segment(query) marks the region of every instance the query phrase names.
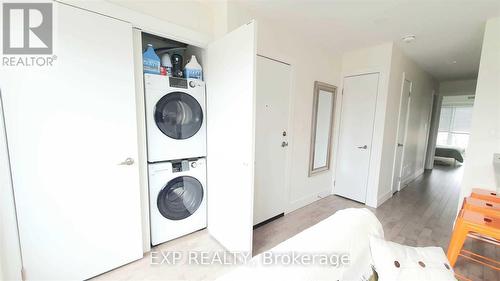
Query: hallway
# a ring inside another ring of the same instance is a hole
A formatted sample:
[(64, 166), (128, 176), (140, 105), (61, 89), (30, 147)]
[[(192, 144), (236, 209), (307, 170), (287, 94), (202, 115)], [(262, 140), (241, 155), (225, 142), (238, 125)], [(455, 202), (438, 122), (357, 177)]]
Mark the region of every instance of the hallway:
[(386, 239), (399, 243), (414, 246), (439, 246), (447, 250), (450, 234), (452, 230), (455, 216), (457, 211), (460, 185), (463, 171), (463, 167), (435, 166), (434, 170), (425, 172), (423, 176), (421, 176), (412, 182), (405, 188), (399, 192), (374, 211), (377, 216), (383, 225)]
[[(382, 223), (386, 239), (399, 243), (411, 246), (437, 246), (442, 247), (446, 253), (458, 205), (458, 199), (463, 170), (463, 166), (455, 167), (451, 166), (435, 166), (434, 170), (428, 171), (412, 182), (405, 188), (396, 194), (377, 209), (371, 209)], [(359, 208), (367, 206), (338, 196), (332, 195), (324, 198), (254, 230), (254, 254), (260, 253), (275, 246), (281, 242), (324, 219), (339, 210), (351, 207)], [(456, 265), (457, 271), (474, 280), (500, 280), (499, 274), (487, 268), (465, 261), (460, 257)], [(471, 249), (498, 260), (500, 259), (500, 251), (482, 242), (471, 241), (469, 238), (466, 242), (466, 248)]]
[[(446, 250), (458, 202), (459, 185), (462, 177), (462, 167), (452, 167), (436, 166), (433, 171), (427, 171), (401, 191), (396, 194), (377, 209), (370, 208), (376, 215), (383, 225), (386, 239), (399, 243), (415, 246), (440, 246)], [(258, 228), (254, 232), (254, 253), (260, 253), (274, 246), (290, 237), (328, 217), (339, 210), (352, 207), (359, 208), (367, 206), (335, 195), (330, 195), (274, 221)]]

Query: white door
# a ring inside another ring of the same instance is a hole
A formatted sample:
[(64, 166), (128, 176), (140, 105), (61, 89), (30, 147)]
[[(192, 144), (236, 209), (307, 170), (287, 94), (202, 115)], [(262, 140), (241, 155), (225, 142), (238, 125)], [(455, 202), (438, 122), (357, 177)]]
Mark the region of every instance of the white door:
[(378, 73), (345, 77), (343, 84), (343, 94), (341, 120), (337, 163), (336, 182), (334, 193), (347, 198), (364, 203), (366, 200), (366, 195), (373, 130), (379, 77)]
[(254, 225), (278, 215), (284, 213), (287, 199), (286, 177), (288, 149), (288, 133), (291, 73), (290, 65), (267, 58), (258, 55), (257, 59), (256, 130), (255, 175), (254, 218)]
[(2, 69), (2, 88), (8, 144), (10, 156), (23, 263), (26, 280), (83, 280), (102, 273), (142, 257), (142, 244), (138, 172), (137, 164), (131, 162), (137, 159), (137, 143), (132, 42), (132, 27), (128, 23), (62, 4), (54, 3), (54, 54), (58, 56), (53, 66), (37, 67), (15, 67)]
[(400, 190), (401, 186), (402, 170), (404, 155), (404, 145), (406, 140), (407, 128), (410, 104), (411, 82), (405, 79), (403, 83), (403, 86), (401, 98), (399, 118), (398, 124), (397, 139), (394, 168), (392, 188), (392, 192), (394, 193)]
[(250, 253), (252, 249), (253, 210), (254, 188), (255, 112), (256, 28), (256, 22), (250, 22), (208, 45), (206, 74), (207, 86), (207, 162), (208, 228), (210, 233), (229, 251)]

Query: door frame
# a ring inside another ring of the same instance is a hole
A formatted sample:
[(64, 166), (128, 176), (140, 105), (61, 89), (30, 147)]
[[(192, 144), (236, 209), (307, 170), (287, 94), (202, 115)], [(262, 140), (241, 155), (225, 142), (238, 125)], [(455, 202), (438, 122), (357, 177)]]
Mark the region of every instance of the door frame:
[[(393, 167), (391, 175), (392, 175), (391, 188), (391, 195), (401, 190), (402, 177), (401, 176), (403, 172), (403, 168), (407, 138), (409, 118), (410, 116), (411, 103), (412, 99), (411, 98), (411, 94), (413, 91), (413, 81), (409, 80), (404, 71), (401, 84), (400, 99), (400, 103), (398, 113), (397, 131), (396, 132), (394, 152)], [(405, 123), (405, 130), (403, 140), (403, 145), (401, 157), (399, 175), (399, 182), (396, 191), (394, 188), (394, 179), (396, 168), (397, 162), (397, 158), (398, 140), (400, 124), (403, 120), (401, 120), (401, 114), (404, 91), (404, 85), (407, 80), (410, 84), (410, 92), (408, 100), (406, 117), (404, 121)]]
[(432, 170), (434, 167), (435, 149), (436, 147), (439, 125), (443, 96), (437, 93), (433, 89), (434, 96), (433, 94), (433, 99), (431, 111), (431, 116), (428, 135), (426, 156), (424, 168)]
[(5, 123), (2, 96), (2, 92), (0, 88), (0, 151), (5, 152), (0, 159), (1, 163), (6, 165), (0, 165), (0, 183), (5, 184), (0, 189), (2, 193), (2, 198), (0, 206), (0, 236), (6, 237), (10, 242), (11, 245), (6, 247), (0, 240), (0, 267), (0, 278), (16, 280), (22, 280), (23, 276), (23, 264), (17, 216), (17, 212), (15, 206), (14, 187), (13, 189), (7, 134)]
[[(339, 123), (334, 125), (339, 127), (337, 135), (334, 139), (335, 143), (333, 158), (334, 157), (333, 173), (332, 174), (333, 179), (332, 183), (331, 194), (335, 194), (336, 183), (338, 162), (338, 157), (340, 139), (342, 132), (342, 118), (344, 110), (344, 105), (343, 101), (344, 95), (344, 82), (345, 78), (349, 77), (373, 74), (378, 74), (379, 76), (377, 90), (377, 95), (375, 101), (375, 108), (373, 126), (375, 128), (377, 116), (379, 110), (378, 105), (380, 93), (384, 91), (384, 87), (387, 87), (388, 78), (384, 73), (384, 68), (380, 67), (374, 67), (359, 70), (347, 71), (342, 73), (342, 77), (340, 83), (340, 100), (339, 111), (337, 121)], [(376, 187), (378, 183), (375, 183), (375, 177), (379, 176), (374, 174), (373, 167), (373, 163), (380, 162), (376, 159), (374, 159), (375, 156), (373, 152), (373, 143), (375, 130), (372, 131), (372, 139), (370, 145), (370, 150), (368, 172), (367, 190), (364, 204), (368, 206), (376, 208), (378, 199), (373, 202), (373, 197), (377, 195), (378, 190), (372, 190), (374, 185)]]
[(430, 140), (429, 139), (431, 135), (432, 120), (433, 108), (436, 98), (436, 93), (434, 89), (432, 91), (432, 95), (431, 100), (429, 106), (429, 112), (427, 118), (427, 122), (428, 126), (426, 129), (426, 138), (425, 142), (424, 159), (423, 163), (422, 168), (425, 172), (426, 166), (428, 159), (427, 160), (428, 155), (428, 149), (430, 144)]
[(259, 57), (270, 60), (290, 66), (289, 96), (288, 111), (289, 112), (287, 122), (288, 132), (287, 130), (288, 138), (288, 148), (285, 153), (286, 154), (285, 165), (285, 193), (286, 191), (285, 198), (284, 215), (296, 210), (295, 208), (291, 208), (292, 203), (290, 202), (291, 196), (291, 162), (291, 151), (293, 150), (294, 140), (293, 142), (294, 136), (293, 130), (294, 102), (295, 98), (293, 94), (294, 92), (294, 80), (293, 78), (295, 70), (293, 64), (292, 64), (281, 59), (277, 59), (270, 56), (265, 55), (258, 51), (257, 52), (256, 56)]

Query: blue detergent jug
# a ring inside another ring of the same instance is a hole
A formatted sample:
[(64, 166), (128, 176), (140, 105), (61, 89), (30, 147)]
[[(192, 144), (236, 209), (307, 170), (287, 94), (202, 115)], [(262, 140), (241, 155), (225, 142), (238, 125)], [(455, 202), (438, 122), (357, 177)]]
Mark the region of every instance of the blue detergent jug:
[(153, 44), (148, 44), (148, 49), (144, 52), (143, 57), (143, 65), (144, 73), (159, 74), (160, 74), (160, 59), (158, 55), (156, 54), (152, 45)]
[(192, 55), (190, 60), (188, 64), (187, 63), (185, 67), (184, 74), (185, 78), (191, 78), (200, 80), (204, 79), (202, 77), (202, 69), (201, 65), (197, 62), (197, 60), (196, 56)]

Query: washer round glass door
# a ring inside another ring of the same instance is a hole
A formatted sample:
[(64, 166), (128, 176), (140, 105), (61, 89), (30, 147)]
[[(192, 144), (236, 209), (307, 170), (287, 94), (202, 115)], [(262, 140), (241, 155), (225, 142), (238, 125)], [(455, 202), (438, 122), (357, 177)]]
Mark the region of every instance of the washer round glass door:
[(201, 128), (203, 120), (203, 112), (201, 107), (197, 100), (190, 95), (182, 92), (172, 92), (162, 97), (157, 103), (155, 107), (154, 118), (157, 125), (161, 132), (171, 138), (181, 140), (189, 138), (196, 134)]
[(157, 199), (157, 206), (161, 214), (166, 218), (172, 220), (182, 220), (192, 215), (200, 207), (204, 194), (202, 184), (195, 178), (188, 176), (181, 176), (169, 181), (165, 187), (160, 192)]

